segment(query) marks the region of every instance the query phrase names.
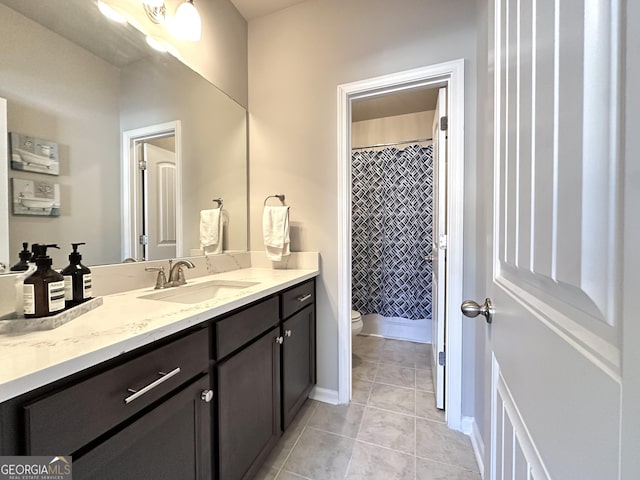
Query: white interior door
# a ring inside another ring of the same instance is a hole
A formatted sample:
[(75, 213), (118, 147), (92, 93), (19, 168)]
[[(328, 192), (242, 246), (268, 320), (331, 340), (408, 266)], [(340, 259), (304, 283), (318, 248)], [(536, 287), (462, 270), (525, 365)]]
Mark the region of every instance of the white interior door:
[(144, 147), (144, 157), (146, 161), (145, 188), (145, 210), (147, 242), (145, 260), (153, 260), (171, 258), (176, 257), (176, 168), (175, 153), (145, 142)]
[(616, 3), (609, 0), (541, 1), (492, 0), (495, 44), (489, 71), (493, 72), (494, 120), (493, 166), (494, 188), (486, 190), (485, 205), (493, 205), (493, 228), (488, 228), (486, 295), (494, 301), (493, 323), (487, 326), (492, 362), (491, 409), (491, 440), (486, 459), (491, 479), (619, 479), (621, 379), (621, 243), (618, 135), (618, 89), (619, 59)]
[(433, 210), (432, 249), (430, 257), (432, 261), (432, 328), (433, 366), (432, 371), (437, 409), (444, 409), (445, 391), (445, 367), (444, 363), (446, 323), (446, 303), (445, 299), (447, 243), (446, 188), (447, 155), (448, 153), (446, 136), (446, 131), (441, 129), (441, 119), (447, 115), (446, 106), (446, 88), (439, 88), (436, 111), (434, 118), (432, 135), (433, 141), (433, 180)]

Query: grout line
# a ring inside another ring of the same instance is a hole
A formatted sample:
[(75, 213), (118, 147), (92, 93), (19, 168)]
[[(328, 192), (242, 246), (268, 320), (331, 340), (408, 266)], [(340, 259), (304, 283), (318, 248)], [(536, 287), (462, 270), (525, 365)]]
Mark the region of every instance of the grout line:
[(475, 473), (480, 473), (477, 469), (475, 470), (467, 468), (455, 463), (450, 463), (419, 455), (415, 455), (417, 459), (425, 460), (436, 463), (442, 465), (450, 466), (458, 468), (465, 471)]
[[(279, 468), (275, 478), (277, 478), (283, 470), (285, 466), (293, 451), (299, 442), (304, 432), (306, 431), (308, 424), (317, 411), (318, 404), (314, 402), (313, 411), (309, 416), (308, 420), (304, 424), (302, 429), (301, 429), (300, 433), (296, 438), (288, 453), (283, 461), (281, 466)], [(295, 473), (294, 471), (290, 473)]]
[(378, 444), (372, 442), (359, 439), (355, 439), (357, 443), (361, 443), (367, 445), (372, 446), (386, 450), (394, 453), (398, 453), (404, 455), (412, 457), (415, 457), (415, 455), (405, 451), (399, 450), (386, 446)]

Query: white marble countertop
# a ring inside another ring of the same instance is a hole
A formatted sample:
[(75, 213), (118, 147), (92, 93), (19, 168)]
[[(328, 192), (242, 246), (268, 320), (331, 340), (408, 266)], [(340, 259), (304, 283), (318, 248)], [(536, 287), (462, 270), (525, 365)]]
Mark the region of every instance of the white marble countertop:
[(137, 297), (154, 292), (152, 287), (105, 296), (103, 305), (53, 330), (25, 333), (0, 335), (0, 402), (4, 401), (165, 337), (225, 313), (318, 275), (318, 269), (300, 269), (278, 270), (266, 268), (246, 268), (202, 277), (187, 282), (191, 285), (216, 280), (256, 282), (254, 286), (223, 294), (212, 300), (195, 304), (183, 304), (165, 301), (142, 299)]

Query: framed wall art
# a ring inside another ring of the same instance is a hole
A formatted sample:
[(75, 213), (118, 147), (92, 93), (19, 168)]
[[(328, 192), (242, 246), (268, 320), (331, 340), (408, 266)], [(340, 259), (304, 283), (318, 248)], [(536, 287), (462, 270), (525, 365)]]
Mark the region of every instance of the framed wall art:
[(12, 203), (13, 207), (12, 211), (14, 215), (56, 216), (60, 216), (60, 188), (59, 184), (35, 180), (12, 178)]
[(10, 162), (12, 170), (18, 170), (41, 173), (52, 175), (59, 175), (59, 167), (58, 144), (55, 142), (20, 133), (10, 132), (9, 137)]

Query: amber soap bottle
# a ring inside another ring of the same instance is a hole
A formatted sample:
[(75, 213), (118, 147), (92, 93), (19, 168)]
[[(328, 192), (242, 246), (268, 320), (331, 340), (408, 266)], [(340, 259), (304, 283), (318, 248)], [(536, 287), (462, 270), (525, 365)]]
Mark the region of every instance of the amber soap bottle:
[(65, 306), (64, 285), (64, 277), (51, 268), (52, 260), (47, 254), (47, 248), (60, 248), (54, 244), (49, 245), (35, 244), (32, 247), (35, 256), (34, 260), (37, 268), (35, 272), (25, 279), (23, 284), (24, 316), (27, 318), (34, 318), (52, 315), (64, 310)]

